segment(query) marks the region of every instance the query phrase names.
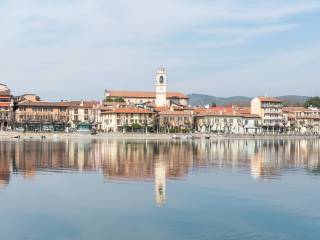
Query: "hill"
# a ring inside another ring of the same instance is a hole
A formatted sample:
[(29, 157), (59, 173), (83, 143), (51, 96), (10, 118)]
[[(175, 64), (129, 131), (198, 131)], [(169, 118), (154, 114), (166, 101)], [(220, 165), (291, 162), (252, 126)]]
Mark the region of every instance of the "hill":
[[(241, 96), (223, 97), (218, 97), (209, 95), (201, 94), (189, 94), (190, 101), (189, 101), (192, 106), (197, 106), (212, 105), (210, 104), (215, 103), (218, 105), (223, 106), (232, 105), (249, 106), (251, 101), (252, 97)], [(285, 105), (292, 106), (296, 106), (303, 105), (303, 103), (309, 98), (306, 96), (290, 95), (287, 95), (283, 96), (278, 96), (277, 98), (283, 99)]]

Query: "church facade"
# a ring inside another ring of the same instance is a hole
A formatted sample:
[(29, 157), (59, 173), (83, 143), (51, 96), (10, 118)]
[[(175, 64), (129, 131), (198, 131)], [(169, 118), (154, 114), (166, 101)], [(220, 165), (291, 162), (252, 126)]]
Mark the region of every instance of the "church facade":
[(173, 104), (181, 105), (187, 107), (189, 98), (185, 94), (178, 92), (167, 92), (167, 76), (166, 72), (164, 68), (160, 68), (156, 73), (156, 78), (155, 91), (119, 91), (105, 90), (105, 99), (108, 101), (117, 101), (120, 99), (125, 101), (129, 105), (141, 104), (150, 103), (157, 107), (168, 107)]

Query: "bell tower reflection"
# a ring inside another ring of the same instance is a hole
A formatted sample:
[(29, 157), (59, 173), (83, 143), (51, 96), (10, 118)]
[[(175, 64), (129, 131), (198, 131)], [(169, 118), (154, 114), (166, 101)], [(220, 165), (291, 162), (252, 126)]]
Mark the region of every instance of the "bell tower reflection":
[(155, 192), (156, 202), (159, 207), (164, 205), (166, 197), (166, 168), (164, 160), (159, 162), (155, 163)]

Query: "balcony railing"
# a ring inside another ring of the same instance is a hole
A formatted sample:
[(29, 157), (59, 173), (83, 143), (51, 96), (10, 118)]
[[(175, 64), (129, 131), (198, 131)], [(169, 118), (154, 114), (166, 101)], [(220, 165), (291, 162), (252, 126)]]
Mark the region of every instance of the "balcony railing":
[(31, 114), (26, 114), (28, 113), (22, 114), (20, 113), (16, 115), (16, 121), (19, 122), (67, 122), (68, 120), (68, 115), (65, 113), (55, 114), (49, 113), (39, 114), (41, 113)]

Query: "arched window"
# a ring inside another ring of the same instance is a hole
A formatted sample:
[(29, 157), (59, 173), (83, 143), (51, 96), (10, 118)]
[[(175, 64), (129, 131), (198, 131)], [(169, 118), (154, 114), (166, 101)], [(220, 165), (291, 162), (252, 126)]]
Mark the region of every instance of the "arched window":
[(164, 77), (162, 76), (161, 75), (159, 80), (160, 84), (163, 84), (164, 82)]

